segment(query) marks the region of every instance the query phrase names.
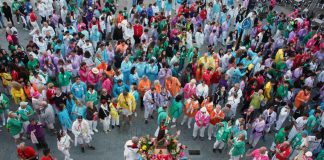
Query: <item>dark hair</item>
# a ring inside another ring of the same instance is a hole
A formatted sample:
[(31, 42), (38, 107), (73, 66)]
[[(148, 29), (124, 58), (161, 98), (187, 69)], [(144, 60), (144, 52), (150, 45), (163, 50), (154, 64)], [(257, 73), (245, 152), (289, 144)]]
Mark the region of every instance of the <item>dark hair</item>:
[(89, 86), (88, 84), (88, 89), (94, 89), (94, 86), (90, 84)]
[(135, 66), (131, 68), (130, 72), (131, 74), (135, 74), (136, 67)]
[(177, 95), (175, 98), (176, 103), (177, 102), (180, 102), (182, 98), (182, 96), (181, 95)]
[(44, 150), (43, 148), (43, 153), (46, 157), (47, 156), (50, 154), (50, 149), (49, 148), (45, 148)]

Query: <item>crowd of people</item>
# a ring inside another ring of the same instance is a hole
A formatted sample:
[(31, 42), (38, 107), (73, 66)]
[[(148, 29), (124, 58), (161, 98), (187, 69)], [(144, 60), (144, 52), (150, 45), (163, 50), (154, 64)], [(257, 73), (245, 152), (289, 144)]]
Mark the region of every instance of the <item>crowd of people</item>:
[[(158, 128), (150, 135), (159, 136), (162, 127), (177, 128), (183, 125), (192, 130), (193, 139), (214, 141), (212, 151), (222, 153), (226, 147), (231, 160), (236, 160), (244, 158), (259, 160), (324, 160), (323, 142), (324, 128), (324, 72), (323, 68), (324, 48), (323, 34), (311, 25), (311, 18), (302, 18), (298, 10), (287, 14), (274, 10), (275, 1), (271, 1), (264, 18), (256, 11), (248, 0), (158, 0), (154, 1), (132, 0), (132, 6), (122, 8), (117, 5), (121, 0), (86, 0), (39, 0), (35, 3), (28, 0), (15, 0), (10, 3), (3, 2), (0, 14), (0, 27), (5, 29), (5, 36), (9, 44), (7, 48), (2, 45), (0, 52), (0, 73), (2, 84), (0, 96), (0, 111), (2, 125), (6, 127), (16, 144), (18, 159), (37, 159), (38, 155), (33, 147), (24, 145), (26, 141), (30, 141), (39, 149), (44, 149), (41, 160), (54, 160), (46, 141), (45, 128), (57, 136), (57, 149), (64, 154), (66, 160), (72, 160), (68, 149), (79, 144), (82, 152), (87, 148), (94, 150), (95, 146), (90, 143), (97, 132), (109, 133), (112, 129), (133, 124), (135, 118), (139, 118), (138, 114), (144, 113), (143, 125), (154, 122)], [(130, 160), (138, 159), (138, 138), (134, 137), (125, 146), (125, 159)], [(259, 139), (268, 139), (269, 135), (274, 139), (271, 146), (258, 146)], [(28, 44), (21, 43), (21, 32), (29, 32)], [(23, 26), (24, 31), (16, 29), (19, 24)], [(251, 22), (251, 26), (245, 26), (245, 21)], [(248, 152), (249, 147), (254, 150)], [(16, 17), (15, 23), (12, 16)]]

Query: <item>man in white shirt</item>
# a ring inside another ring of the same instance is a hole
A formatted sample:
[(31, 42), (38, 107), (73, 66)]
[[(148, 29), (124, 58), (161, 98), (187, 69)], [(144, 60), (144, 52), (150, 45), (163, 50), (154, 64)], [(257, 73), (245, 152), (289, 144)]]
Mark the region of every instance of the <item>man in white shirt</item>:
[(209, 88), (206, 84), (204, 80), (203, 79), (202, 83), (198, 84), (196, 88), (196, 94), (198, 98), (200, 104), (204, 99), (205, 99), (207, 98), (209, 90)]
[(266, 124), (265, 131), (268, 133), (270, 131), (271, 127), (275, 122), (276, 120), (277, 114), (273, 109), (273, 107), (270, 107), (270, 108), (264, 111), (263, 114), (262, 114), (265, 119)]
[(304, 114), (304, 115), (298, 118), (293, 122), (293, 126), (290, 132), (289, 133), (288, 137), (288, 141), (292, 141), (292, 140), (295, 136), (298, 133), (302, 131), (303, 131), (304, 128), (307, 123), (308, 119), (308, 114)]
[(84, 152), (85, 152), (85, 145), (87, 144), (90, 149), (94, 150), (96, 148), (91, 145), (90, 146), (91, 136), (90, 132), (89, 124), (86, 120), (81, 117), (83, 116), (78, 116), (77, 120), (73, 122), (72, 127), (72, 132), (75, 136), (75, 147), (78, 144), (82, 145), (81, 146), (81, 151)]
[(88, 51), (89, 51), (92, 57), (94, 54), (94, 49), (90, 41), (91, 40), (86, 40), (86, 43), (82, 46), (83, 52)]
[(48, 35), (48, 34), (53, 38), (55, 36), (55, 32), (53, 28), (50, 26), (49, 26), (47, 22), (45, 22), (43, 23), (44, 27), (42, 29), (42, 35)]
[(234, 87), (231, 88), (228, 94), (230, 97), (232, 94), (233, 93), (237, 93), (238, 98), (240, 99), (242, 95), (242, 92), (240, 88), (240, 84), (238, 83), (237, 82), (234, 86)]

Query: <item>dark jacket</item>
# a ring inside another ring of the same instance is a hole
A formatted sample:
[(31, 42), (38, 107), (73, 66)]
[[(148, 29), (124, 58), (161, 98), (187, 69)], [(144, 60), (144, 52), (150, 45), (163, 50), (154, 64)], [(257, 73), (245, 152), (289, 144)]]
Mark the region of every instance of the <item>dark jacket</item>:
[(101, 119), (105, 119), (104, 118), (109, 116), (110, 112), (110, 108), (108, 106), (108, 110), (104, 110), (101, 106), (99, 109), (98, 117)]
[(95, 117), (94, 113), (97, 112), (97, 108), (95, 107), (92, 108), (92, 109), (88, 107), (87, 106), (86, 113), (86, 120), (92, 121), (93, 119), (94, 121), (94, 115)]
[(12, 17), (12, 14), (10, 6), (3, 6), (2, 8), (2, 12), (3, 12), (5, 17)]

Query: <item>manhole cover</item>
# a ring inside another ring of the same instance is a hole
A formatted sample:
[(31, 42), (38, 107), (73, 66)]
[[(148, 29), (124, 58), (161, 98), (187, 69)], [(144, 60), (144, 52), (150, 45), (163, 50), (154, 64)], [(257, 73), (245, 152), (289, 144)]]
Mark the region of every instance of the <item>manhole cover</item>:
[(200, 150), (189, 150), (188, 153), (189, 151), (189, 155), (200, 155)]

